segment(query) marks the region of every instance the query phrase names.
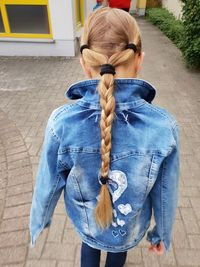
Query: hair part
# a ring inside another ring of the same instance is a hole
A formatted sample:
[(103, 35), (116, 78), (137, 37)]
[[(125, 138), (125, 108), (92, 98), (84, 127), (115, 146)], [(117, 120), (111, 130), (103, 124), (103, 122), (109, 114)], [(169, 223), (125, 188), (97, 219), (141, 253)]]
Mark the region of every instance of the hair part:
[[(110, 64), (116, 67), (125, 64), (136, 55), (132, 49), (125, 49), (126, 45), (133, 42), (137, 48), (137, 53), (141, 53), (141, 43), (140, 32), (137, 23), (133, 17), (123, 10), (106, 7), (98, 10), (90, 15), (85, 24), (81, 42), (81, 45), (87, 44), (90, 49), (84, 49), (82, 55), (83, 59), (88, 66), (100, 72), (101, 65), (106, 64)], [(106, 178), (109, 174), (110, 162), (110, 156), (112, 144), (112, 129), (115, 107), (114, 86), (114, 76), (111, 74), (104, 74), (101, 78), (98, 86), (98, 90), (100, 98), (101, 114), (100, 124), (101, 136), (101, 168), (100, 172), (101, 176)], [(107, 184), (102, 184), (101, 187), (99, 197), (95, 211), (95, 215), (96, 221), (100, 227), (105, 228), (109, 227), (112, 222), (113, 218), (112, 202), (110, 193)]]

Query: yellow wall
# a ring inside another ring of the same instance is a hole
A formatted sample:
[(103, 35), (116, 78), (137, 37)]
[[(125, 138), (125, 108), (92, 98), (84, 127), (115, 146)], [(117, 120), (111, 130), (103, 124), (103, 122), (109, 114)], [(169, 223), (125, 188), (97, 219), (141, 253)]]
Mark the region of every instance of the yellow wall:
[(144, 9), (146, 8), (146, 5), (147, 1), (145, 0), (138, 0), (137, 2), (137, 6), (136, 4), (137, 8)]
[(77, 30), (80, 26), (83, 26), (84, 22), (84, 11), (85, 13), (84, 4), (85, 6), (84, 0), (77, 0), (75, 1), (76, 17), (76, 26)]

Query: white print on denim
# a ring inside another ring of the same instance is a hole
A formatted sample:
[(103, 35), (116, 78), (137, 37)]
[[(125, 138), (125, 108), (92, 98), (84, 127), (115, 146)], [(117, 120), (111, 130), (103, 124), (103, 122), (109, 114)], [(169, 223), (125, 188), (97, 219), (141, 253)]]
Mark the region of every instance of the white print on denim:
[(115, 218), (117, 217), (117, 213), (115, 209), (113, 209), (113, 214)]
[(117, 227), (117, 223), (113, 221), (112, 222), (112, 226)]
[(126, 235), (126, 231), (121, 229), (120, 228), (119, 232), (121, 236), (122, 236)]
[(123, 220), (121, 220), (117, 218), (117, 224), (122, 227), (125, 225), (125, 221)]
[(119, 236), (119, 232), (114, 230), (113, 229), (112, 234), (115, 238), (116, 237)]
[(140, 230), (140, 225), (138, 224), (136, 224), (133, 231), (133, 236), (131, 237), (136, 238), (137, 238), (138, 235)]
[(109, 171), (109, 186), (110, 192), (112, 196), (113, 203), (120, 198), (120, 197), (125, 190), (126, 190), (127, 186), (127, 180), (126, 175), (121, 171), (116, 170), (112, 171)]
[(132, 208), (130, 204), (128, 203), (124, 205), (125, 204), (122, 204), (118, 205), (118, 208), (121, 213), (125, 215), (128, 215), (132, 210)]
[(114, 230), (113, 229), (112, 234), (115, 238), (119, 236), (119, 234), (122, 236), (126, 235), (126, 231), (121, 229), (118, 231)]

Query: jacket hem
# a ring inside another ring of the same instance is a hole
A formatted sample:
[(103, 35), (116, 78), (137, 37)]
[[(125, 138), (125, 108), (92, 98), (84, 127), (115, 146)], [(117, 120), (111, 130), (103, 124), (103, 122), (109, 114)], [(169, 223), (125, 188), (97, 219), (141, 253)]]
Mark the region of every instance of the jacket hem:
[(103, 250), (109, 252), (115, 253), (124, 252), (136, 246), (138, 246), (137, 245), (145, 235), (148, 228), (143, 232), (142, 232), (140, 236), (131, 243), (132, 244), (121, 246), (108, 246), (102, 243), (97, 241), (92, 238), (86, 236), (82, 233), (79, 232), (80, 235), (84, 243), (85, 243), (91, 247), (95, 248), (96, 249)]

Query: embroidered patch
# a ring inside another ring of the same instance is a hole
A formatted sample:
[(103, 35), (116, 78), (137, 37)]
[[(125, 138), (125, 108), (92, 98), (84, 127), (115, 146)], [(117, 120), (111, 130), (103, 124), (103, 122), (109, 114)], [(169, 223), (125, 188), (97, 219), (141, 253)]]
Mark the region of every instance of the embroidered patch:
[(113, 230), (112, 233), (112, 234), (116, 239), (117, 235), (118, 237), (119, 235), (118, 231)]
[(126, 174), (121, 171), (115, 170), (113, 171), (109, 171), (109, 186), (110, 192), (112, 196), (113, 203), (120, 198), (120, 197), (125, 190), (126, 190), (127, 186), (127, 179)]
[(118, 205), (118, 208), (121, 213), (125, 215), (128, 215), (132, 210), (132, 208), (130, 204), (128, 203), (124, 205), (125, 204), (122, 204)]
[(117, 218), (117, 224), (122, 227), (125, 225), (125, 221), (123, 220), (121, 220)]
[(121, 236), (122, 236), (126, 235), (126, 231), (120, 229), (119, 232)]

